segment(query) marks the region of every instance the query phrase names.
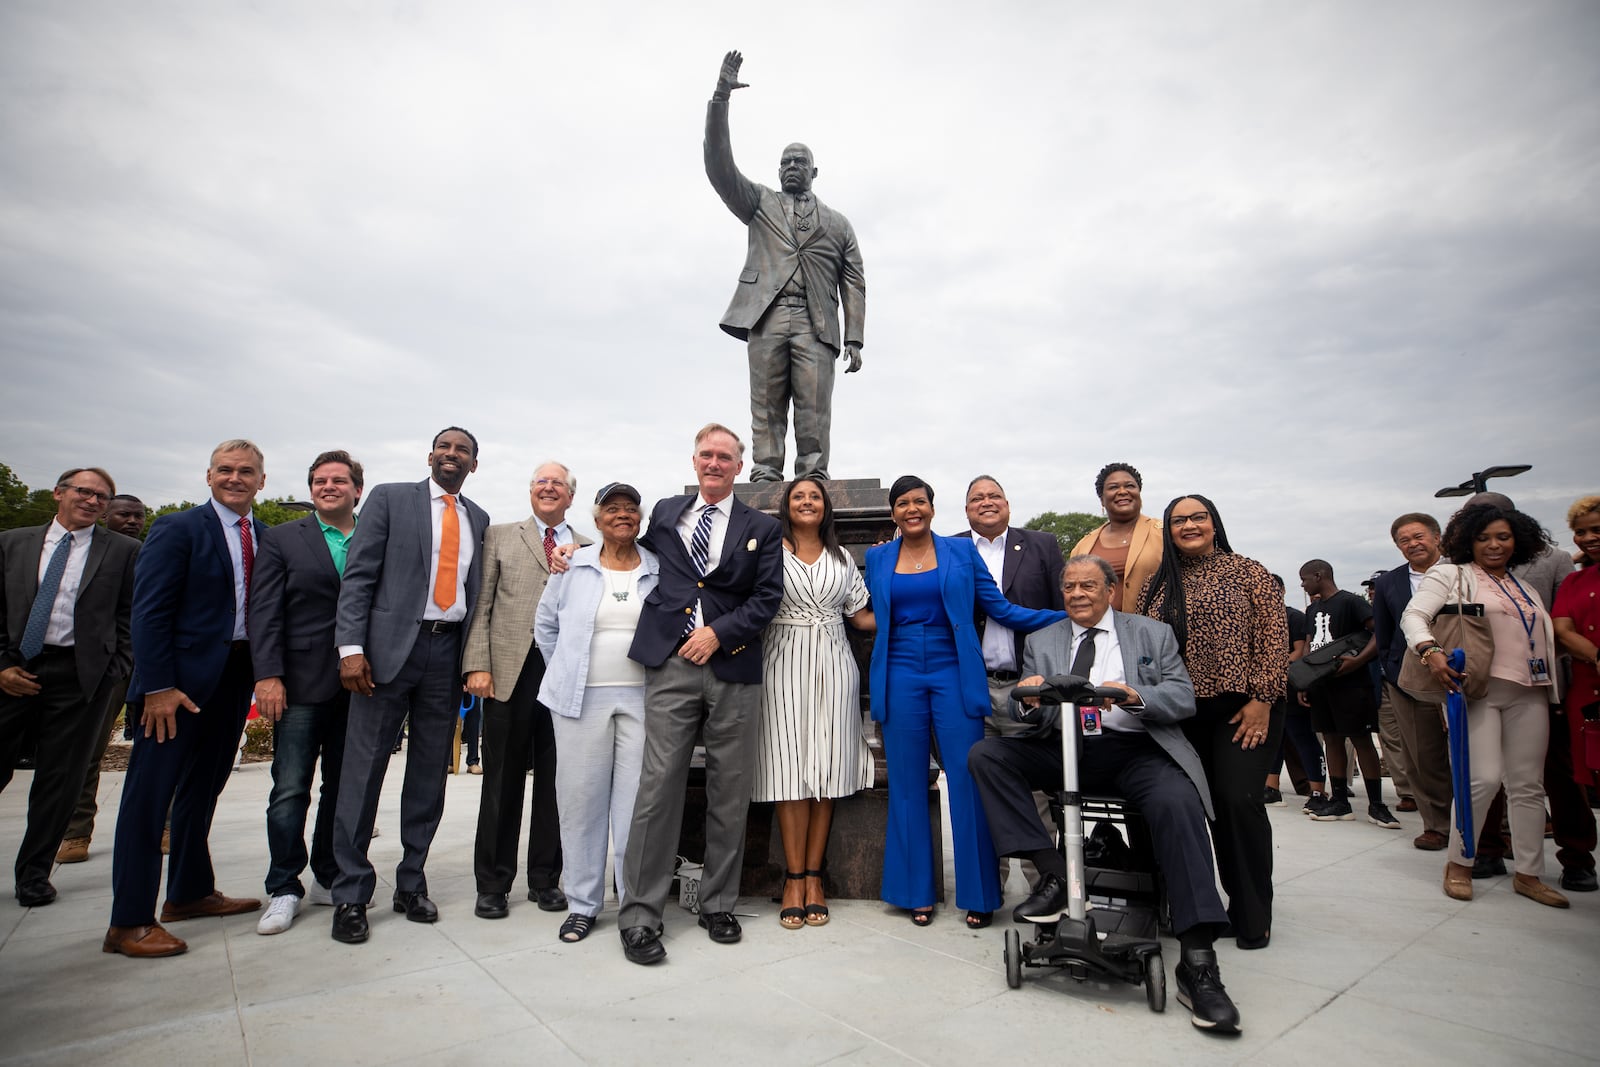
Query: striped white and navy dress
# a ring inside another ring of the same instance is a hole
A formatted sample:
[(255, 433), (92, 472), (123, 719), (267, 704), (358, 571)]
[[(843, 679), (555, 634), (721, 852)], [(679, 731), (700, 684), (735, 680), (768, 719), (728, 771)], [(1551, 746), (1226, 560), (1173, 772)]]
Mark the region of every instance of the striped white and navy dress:
[(850, 795), (872, 784), (873, 766), (862, 730), (859, 696), (859, 671), (845, 633), (844, 616), (860, 610), (870, 598), (858, 568), (826, 550), (814, 564), (806, 564), (785, 548), (783, 602), (763, 638), (764, 682), (754, 801), (818, 799)]

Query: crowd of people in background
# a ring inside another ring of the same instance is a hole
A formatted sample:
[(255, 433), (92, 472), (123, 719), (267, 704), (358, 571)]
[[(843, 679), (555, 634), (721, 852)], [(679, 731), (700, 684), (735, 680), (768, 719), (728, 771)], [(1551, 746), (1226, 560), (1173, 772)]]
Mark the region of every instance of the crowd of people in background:
[[(992, 924), (1014, 859), (1029, 887), (1013, 921), (1055, 922), (1067, 907), (1066, 871), (1044, 795), (1061, 785), (1060, 723), (1053, 710), (1012, 700), (1013, 687), (1068, 673), (1116, 694), (1084, 741), (1085, 787), (1126, 797), (1145, 814), (1170, 898), (1179, 997), (1200, 1029), (1236, 1032), (1240, 1016), (1221, 982), (1216, 941), (1260, 951), (1273, 939), (1273, 837), (1267, 810), (1297, 791), (1315, 823), (1354, 822), (1358, 775), (1368, 824), (1392, 832), (1417, 815), (1416, 850), (1446, 853), (1442, 891), (1460, 901), (1512, 859), (1516, 894), (1561, 909), (1569, 898), (1544, 879), (1544, 837), (1554, 836), (1562, 890), (1595, 891), (1593, 792), (1600, 769), (1600, 495), (1580, 498), (1567, 514), (1578, 563), (1503, 494), (1479, 493), (1442, 524), (1421, 510), (1397, 516), (1388, 532), (1404, 561), (1347, 592), (1323, 558), (1299, 568), (1306, 612), (1285, 605), (1283, 580), (1231, 544), (1217, 503), (1191, 492), (1146, 515), (1138, 469), (1109, 463), (1093, 481), (1106, 520), (1064, 553), (1055, 536), (1014, 527), (1001, 481), (982, 473), (966, 486), (964, 532), (936, 535), (935, 488), (912, 474), (895, 480), (885, 499), (896, 533), (857, 559), (840, 540), (827, 479), (808, 475), (785, 485), (774, 518), (734, 495), (745, 445), (727, 426), (708, 424), (694, 438), (695, 491), (646, 504), (634, 486), (611, 480), (592, 495), (596, 543), (568, 524), (579, 480), (559, 461), (533, 470), (528, 518), (499, 525), (461, 491), (480, 458), (475, 436), (450, 426), (430, 442), (425, 479), (365, 489), (363, 466), (346, 451), (323, 451), (306, 468), (312, 514), (271, 528), (251, 517), (266, 459), (249, 440), (223, 441), (209, 457), (207, 503), (159, 518), (140, 542), (146, 511), (100, 468), (69, 468), (57, 481), (50, 524), (0, 533), (0, 789), (26, 747), (35, 765), (14, 890), (26, 908), (53, 902), (52, 864), (89, 858), (103, 751), (123, 707), (134, 738), (117, 817), (105, 952), (143, 959), (186, 951), (168, 924), (258, 910), (261, 935), (287, 932), (306, 903), (328, 905), (334, 940), (365, 943), (379, 877), (368, 857), (381, 790), (402, 727), (408, 739), (391, 907), (413, 923), (437, 921), (425, 865), (442, 813), (464, 695), (482, 711), (468, 727), (469, 765), (482, 774), (473, 864), (478, 918), (507, 919), (523, 850), (528, 901), (565, 916), (557, 938), (575, 945), (597, 928), (612, 887), (624, 956), (641, 965), (665, 960), (663, 911), (675, 876), (691, 759), (703, 752), (706, 818), (698, 920), (713, 942), (734, 943), (749, 804), (774, 803), (784, 867), (777, 922), (787, 932), (827, 924), (827, 852), (835, 805), (876, 781), (850, 628), (871, 637), (865, 693), (888, 775), (880, 896), (921, 928), (933, 923), (940, 866), (928, 802), (931, 753), (942, 769), (953, 837), (956, 905), (974, 931)], [(251, 708), (274, 725), (264, 900), (220, 892), (207, 838)], [(1461, 696), (1471, 777), (1453, 781), (1445, 703)], [(1476, 633), (1459, 670), (1439, 633)], [(319, 767), (321, 787), (308, 847), (306, 826)]]

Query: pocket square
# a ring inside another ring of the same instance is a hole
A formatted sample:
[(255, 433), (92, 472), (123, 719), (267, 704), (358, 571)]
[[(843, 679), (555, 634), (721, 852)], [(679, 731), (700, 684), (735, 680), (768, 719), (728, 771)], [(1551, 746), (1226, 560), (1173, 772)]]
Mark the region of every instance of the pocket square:
[(757, 551), (758, 543), (756, 539), (752, 538), (747, 542), (746, 549), (748, 551)]

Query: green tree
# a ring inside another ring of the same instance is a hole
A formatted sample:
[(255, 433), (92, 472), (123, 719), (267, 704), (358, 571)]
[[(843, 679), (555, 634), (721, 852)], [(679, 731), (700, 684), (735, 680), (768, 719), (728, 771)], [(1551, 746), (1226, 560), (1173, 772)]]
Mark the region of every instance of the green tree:
[[(253, 507), (253, 518), (262, 525), (275, 526), (302, 517), (309, 512), (301, 508), (293, 506), (295, 502), (293, 497), (282, 497), (265, 500), (257, 500)], [(149, 514), (144, 532), (148, 534), (150, 524), (162, 516), (198, 506), (193, 502), (185, 500), (179, 503), (171, 503), (160, 506)]]
[(30, 490), (7, 465), (0, 463), (0, 530), (42, 525), (48, 523), (58, 510), (52, 489)]
[(1048, 532), (1056, 536), (1064, 557), (1069, 556), (1074, 545), (1084, 536), (1104, 523), (1104, 518), (1089, 513), (1077, 512), (1058, 513), (1053, 511), (1048, 511), (1028, 520), (1023, 528)]

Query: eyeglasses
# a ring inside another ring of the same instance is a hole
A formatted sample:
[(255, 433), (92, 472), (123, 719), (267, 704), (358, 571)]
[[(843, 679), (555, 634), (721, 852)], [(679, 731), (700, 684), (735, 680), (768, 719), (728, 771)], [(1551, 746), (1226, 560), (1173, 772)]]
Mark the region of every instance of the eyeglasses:
[(1199, 525), (1209, 522), (1211, 517), (1208, 511), (1200, 511), (1187, 515), (1171, 515), (1169, 521), (1171, 526), (1175, 528), (1190, 524)]
[(63, 487), (71, 490), (81, 498), (88, 501), (109, 501), (112, 494), (95, 489), (74, 485), (70, 485)]

